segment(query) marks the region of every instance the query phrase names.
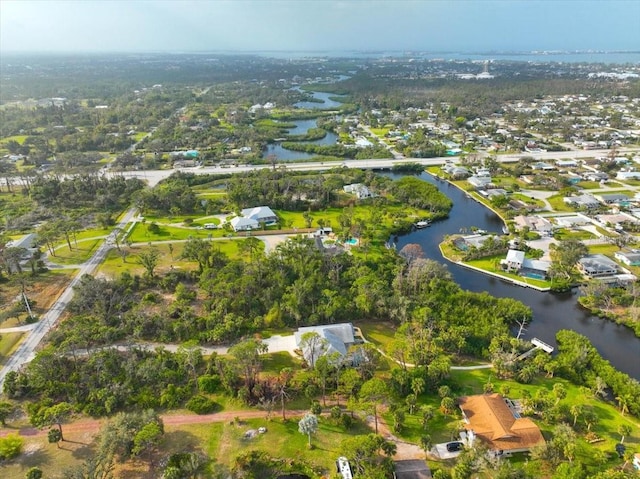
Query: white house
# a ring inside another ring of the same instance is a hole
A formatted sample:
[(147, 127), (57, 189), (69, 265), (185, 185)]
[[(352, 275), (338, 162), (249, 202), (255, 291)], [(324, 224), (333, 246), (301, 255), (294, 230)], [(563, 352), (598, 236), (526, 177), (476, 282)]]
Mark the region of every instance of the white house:
[(361, 183), (351, 184), (343, 186), (343, 191), (350, 194), (354, 194), (358, 199), (370, 198), (376, 196), (375, 194), (370, 191), (368, 187)]
[(270, 207), (266, 206), (260, 206), (258, 207), (248, 208), (241, 210), (241, 215), (246, 218), (254, 220), (259, 223), (264, 223), (268, 226), (277, 222), (277, 215), (272, 211)]
[(510, 249), (507, 254), (506, 258), (500, 261), (500, 263), (505, 266), (508, 271), (519, 271), (522, 267), (525, 257), (525, 252), (517, 250)]
[(484, 188), (491, 183), (492, 180), (491, 177), (484, 177), (472, 176), (467, 179), (467, 182), (476, 187), (477, 188)]
[(229, 221), (232, 227), (236, 232), (241, 231), (248, 231), (258, 229), (260, 226), (257, 220), (249, 218), (242, 217), (238, 216)]
[[(307, 363), (313, 362), (313, 358), (317, 358), (323, 355), (337, 353), (344, 359), (347, 355), (349, 347), (355, 343), (354, 330), (352, 323), (342, 323), (338, 324), (304, 327), (299, 328), (294, 334), (297, 347), (302, 349), (302, 353)], [(324, 340), (316, 345), (314, 350), (303, 349), (303, 336), (307, 333), (315, 333)]]
[(616, 176), (616, 179), (624, 180), (633, 179), (640, 179), (640, 171), (619, 171)]
[(640, 266), (640, 253), (618, 251), (614, 253), (614, 257), (618, 260), (625, 264), (629, 266)]

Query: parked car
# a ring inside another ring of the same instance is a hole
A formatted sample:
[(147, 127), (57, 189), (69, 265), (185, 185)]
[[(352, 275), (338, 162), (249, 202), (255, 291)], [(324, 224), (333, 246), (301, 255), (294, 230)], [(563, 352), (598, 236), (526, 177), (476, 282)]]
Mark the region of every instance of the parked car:
[(457, 441), (455, 442), (451, 442), (446, 444), (446, 448), (448, 452), (454, 452), (461, 451), (465, 445), (461, 442)]

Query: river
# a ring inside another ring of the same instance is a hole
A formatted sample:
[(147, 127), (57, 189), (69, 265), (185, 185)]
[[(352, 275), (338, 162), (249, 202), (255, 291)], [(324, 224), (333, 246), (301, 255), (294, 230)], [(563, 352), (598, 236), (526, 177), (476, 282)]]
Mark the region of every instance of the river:
[(556, 347), (555, 334), (562, 329), (570, 329), (588, 337), (604, 358), (608, 360), (618, 369), (640, 380), (640, 339), (636, 337), (630, 329), (592, 315), (577, 304), (577, 291), (563, 294), (545, 293), (513, 285), (490, 276), (479, 273), (449, 262), (443, 259), (438, 246), (445, 235), (459, 234), (462, 228), (468, 229), (472, 226), (491, 232), (501, 232), (503, 224), (499, 217), (491, 211), (466, 195), (456, 187), (444, 181), (437, 180), (423, 172), (421, 179), (434, 184), (454, 202), (448, 219), (433, 223), (430, 227), (398, 237), (397, 250), (409, 243), (417, 243), (421, 245), (427, 258), (446, 263), (456, 282), (465, 289), (477, 292), (485, 291), (493, 296), (514, 298), (529, 306), (533, 312), (534, 319), (527, 327), (524, 338), (529, 339), (536, 337)]

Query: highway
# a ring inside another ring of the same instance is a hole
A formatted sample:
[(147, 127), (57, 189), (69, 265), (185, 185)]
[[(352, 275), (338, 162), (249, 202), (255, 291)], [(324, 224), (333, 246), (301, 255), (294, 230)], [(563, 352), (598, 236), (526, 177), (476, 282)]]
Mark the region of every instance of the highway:
[[(111, 233), (107, 240), (103, 242), (90, 259), (83, 264), (75, 277), (54, 303), (47, 313), (45, 313), (35, 325), (27, 337), (19, 346), (0, 371), (0, 391), (7, 373), (11, 371), (17, 371), (26, 363), (32, 360), (39, 344), (51, 328), (55, 326), (60, 317), (73, 297), (73, 287), (78, 284), (82, 276), (86, 274), (92, 274), (102, 262), (113, 245), (113, 237), (115, 233)], [(136, 208), (130, 208), (115, 227), (122, 230), (131, 220), (136, 212)]]
[[(460, 158), (448, 156), (434, 158), (370, 159), (321, 162), (279, 162), (276, 167), (297, 171), (310, 171), (325, 170), (340, 167), (371, 169), (384, 169), (405, 163), (418, 163), (425, 166), (441, 165), (448, 161), (459, 161)], [(189, 168), (116, 172), (110, 172), (109, 175), (121, 175), (127, 177), (135, 177), (146, 181), (150, 186), (154, 186), (159, 182), (177, 171), (187, 172), (194, 174), (224, 174), (239, 173), (256, 170), (272, 168), (271, 165), (264, 164), (262, 165), (214, 166)], [(545, 152), (535, 153), (523, 152), (515, 154), (506, 154), (496, 156), (497, 161), (506, 163), (519, 161), (523, 157), (530, 157), (538, 161), (603, 157), (610, 155), (612, 150), (606, 149), (600, 150), (576, 150), (560, 152)], [(628, 153), (640, 153), (640, 148), (621, 148), (616, 151), (619, 156)]]

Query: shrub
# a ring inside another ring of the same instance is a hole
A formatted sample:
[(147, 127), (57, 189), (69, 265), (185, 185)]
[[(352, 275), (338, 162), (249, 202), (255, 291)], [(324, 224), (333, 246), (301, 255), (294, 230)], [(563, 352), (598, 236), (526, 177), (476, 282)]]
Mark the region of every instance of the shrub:
[(12, 459), (20, 455), (25, 440), (16, 434), (9, 434), (5, 437), (0, 439), (0, 459), (5, 460)]
[(201, 392), (208, 393), (215, 393), (220, 385), (220, 380), (219, 376), (215, 375), (203, 375), (198, 378), (198, 387)]
[(186, 403), (186, 408), (191, 411), (197, 414), (209, 414), (215, 412), (218, 408), (218, 404), (214, 401), (207, 397), (202, 395), (197, 395), (192, 398)]

